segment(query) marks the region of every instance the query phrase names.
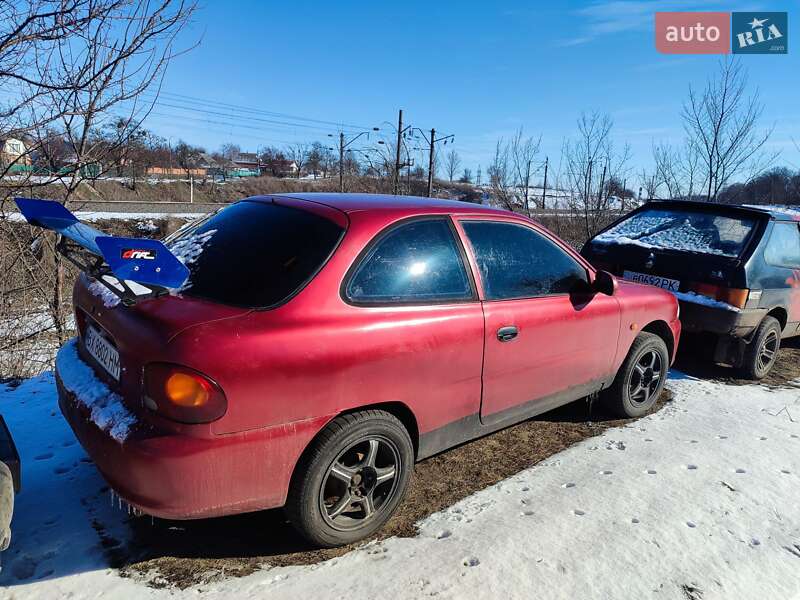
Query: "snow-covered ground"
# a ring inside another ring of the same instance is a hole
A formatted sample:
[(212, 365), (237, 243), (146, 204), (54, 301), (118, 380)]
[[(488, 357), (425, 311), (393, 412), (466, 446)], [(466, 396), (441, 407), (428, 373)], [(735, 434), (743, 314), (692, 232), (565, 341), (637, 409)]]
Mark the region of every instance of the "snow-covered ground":
[(417, 598), (427, 596), (450, 598), (661, 598), (665, 599), (798, 598), (800, 589), (800, 387), (734, 386), (699, 380), (674, 372), (669, 384), (675, 399), (658, 413), (586, 441), (424, 520), (418, 537), (371, 543), (342, 557), (315, 566), (267, 568), (244, 578), (231, 578), (185, 590), (155, 589), (108, 568), (103, 547), (125, 539), (127, 514), (111, 506), (107, 489), (58, 413), (51, 373), (27, 381), (16, 389), (0, 388), (0, 407), (18, 443), (24, 465), (23, 492), (18, 496), (11, 549), (3, 555), (0, 596), (19, 600), (98, 597), (115, 598)]
[[(141, 221), (136, 227), (143, 231), (153, 230), (154, 225), (152, 220), (167, 219), (171, 218), (178, 219), (196, 219), (206, 215), (203, 213), (180, 213), (158, 212), (125, 212), (103, 211), (76, 211), (75, 214), (79, 221), (86, 222), (92, 222), (104, 220), (116, 220)], [(5, 213), (4, 218), (11, 222), (26, 222), (24, 216), (20, 213), (15, 212)]]

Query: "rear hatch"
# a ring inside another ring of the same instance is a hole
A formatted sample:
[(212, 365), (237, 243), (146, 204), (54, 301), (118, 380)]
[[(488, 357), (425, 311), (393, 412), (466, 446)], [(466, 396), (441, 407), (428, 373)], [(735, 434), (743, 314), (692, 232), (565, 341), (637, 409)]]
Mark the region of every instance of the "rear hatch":
[(681, 294), (695, 293), (742, 307), (746, 301), (746, 274), (743, 266), (769, 220), (765, 214), (740, 208), (684, 202), (656, 202), (649, 203), (602, 231), (584, 246), (582, 254), (598, 267), (630, 280), (653, 285)]
[(135, 412), (141, 412), (143, 369), (150, 362), (176, 362), (192, 368), (192, 357), (182, 356), (177, 360), (170, 352), (170, 341), (179, 334), (211, 322), (231, 321), (230, 335), (235, 335), (235, 321), (244, 314), (277, 306), (289, 300), (310, 281), (334, 251), (345, 231), (346, 217), (341, 212), (316, 204), (267, 198), (237, 203), (185, 228), (164, 241), (170, 249), (189, 269), (191, 274), (183, 288), (168, 295), (141, 301), (131, 306), (124, 306), (98, 282), (83, 273), (75, 286), (74, 303), (80, 338), (79, 353), (111, 389), (121, 394), (127, 406)]

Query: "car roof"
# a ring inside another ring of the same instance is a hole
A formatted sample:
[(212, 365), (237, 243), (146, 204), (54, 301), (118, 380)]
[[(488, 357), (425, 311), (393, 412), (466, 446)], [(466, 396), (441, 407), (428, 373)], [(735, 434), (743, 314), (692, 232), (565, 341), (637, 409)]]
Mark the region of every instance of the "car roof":
[(770, 216), (773, 220), (786, 221), (800, 221), (800, 210), (795, 210), (789, 207), (769, 205), (725, 204), (712, 203), (701, 201), (679, 200), (652, 200), (641, 206), (643, 207), (659, 205), (673, 207), (685, 207), (702, 209), (707, 211), (712, 209), (716, 212), (725, 213), (737, 213), (748, 212), (752, 214), (765, 215)]
[[(446, 199), (399, 195), (351, 193), (307, 193), (277, 193), (263, 198), (290, 198), (319, 203), (349, 213), (364, 211), (399, 211), (411, 214), (437, 213), (441, 212), (502, 215), (506, 216), (515, 214), (504, 210), (473, 203)], [(252, 200), (259, 198), (255, 196)]]

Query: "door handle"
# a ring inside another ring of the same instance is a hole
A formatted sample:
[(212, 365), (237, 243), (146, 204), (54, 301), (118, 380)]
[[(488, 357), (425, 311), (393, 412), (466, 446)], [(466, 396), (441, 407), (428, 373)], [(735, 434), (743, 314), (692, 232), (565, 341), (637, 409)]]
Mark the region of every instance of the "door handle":
[(497, 329), (497, 339), (502, 342), (510, 341), (517, 337), (519, 332), (517, 326), (505, 326)]

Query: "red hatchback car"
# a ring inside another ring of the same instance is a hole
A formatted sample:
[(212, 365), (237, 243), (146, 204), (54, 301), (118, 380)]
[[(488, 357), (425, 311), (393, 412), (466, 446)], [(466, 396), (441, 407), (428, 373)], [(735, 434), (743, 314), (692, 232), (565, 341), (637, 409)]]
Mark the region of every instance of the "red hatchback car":
[(166, 239), (167, 246), (188, 265), (191, 275), (182, 290), (127, 306), (113, 301), (84, 273), (73, 291), (79, 339), (62, 348), (57, 365), (61, 409), (81, 442), (111, 486), (129, 503), (147, 514), (174, 519), (200, 518), (285, 506), (290, 519), (304, 536), (321, 547), (345, 544), (371, 534), (389, 518), (403, 496), (415, 461), (599, 391), (620, 415), (639, 416), (653, 405), (663, 386), (679, 340), (678, 305), (673, 295), (653, 287), (621, 282), (588, 264), (580, 255), (540, 225), (520, 215), (472, 204), (424, 198), (343, 194), (290, 194), (249, 198), (217, 212)]

